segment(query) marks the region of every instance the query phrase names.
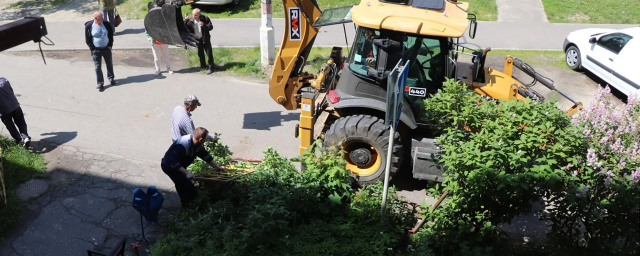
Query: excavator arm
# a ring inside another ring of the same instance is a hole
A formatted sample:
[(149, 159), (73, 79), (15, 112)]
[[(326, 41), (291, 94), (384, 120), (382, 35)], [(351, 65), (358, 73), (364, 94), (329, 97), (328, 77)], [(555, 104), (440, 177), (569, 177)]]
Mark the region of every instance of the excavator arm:
[(0, 52), (22, 44), (29, 41), (40, 42), (42, 37), (47, 35), (47, 31), (44, 19), (44, 17), (26, 17), (26, 18), (5, 24), (0, 26)]
[(315, 76), (302, 71), (305, 65), (320, 27), (313, 27), (313, 23), (322, 13), (316, 1), (314, 0), (283, 0), (286, 24), (282, 42), (275, 59), (274, 64), (269, 83), (269, 92), (274, 101), (283, 106), (288, 110), (294, 110), (298, 109), (301, 99), (300, 90), (304, 85), (308, 85)]

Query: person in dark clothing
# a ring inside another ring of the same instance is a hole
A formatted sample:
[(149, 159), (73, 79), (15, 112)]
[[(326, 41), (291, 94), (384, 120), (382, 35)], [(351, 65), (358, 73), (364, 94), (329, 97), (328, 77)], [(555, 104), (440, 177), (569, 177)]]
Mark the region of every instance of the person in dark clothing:
[(101, 66), (103, 57), (107, 68), (107, 76), (111, 85), (115, 85), (116, 83), (114, 76), (112, 58), (112, 53), (111, 49), (114, 41), (113, 36), (113, 30), (111, 25), (108, 21), (103, 21), (103, 14), (97, 11), (93, 15), (93, 20), (89, 21), (85, 23), (85, 38), (87, 46), (90, 48), (97, 78), (97, 87), (95, 88), (103, 92), (104, 88), (104, 80)]
[[(210, 32), (213, 28), (210, 18), (200, 14), (200, 9), (197, 8), (192, 11), (193, 17), (189, 17), (187, 11), (185, 14), (184, 22), (190, 32), (194, 34), (196, 38), (199, 38), (199, 42), (197, 43), (198, 49), (198, 54), (201, 68), (203, 69), (207, 68), (207, 74), (211, 74), (214, 70), (214, 62), (212, 52), (212, 46), (210, 40)], [(206, 51), (209, 65), (205, 66), (205, 58), (204, 53)]]
[(163, 171), (174, 183), (181, 202), (182, 206), (187, 206), (197, 197), (198, 193), (194, 185), (190, 180), (196, 176), (190, 172), (186, 168), (193, 163), (197, 156), (217, 170), (223, 171), (225, 170), (214, 162), (213, 158), (203, 146), (208, 136), (208, 130), (198, 126), (191, 135), (185, 135), (181, 137), (172, 144), (162, 159), (161, 163), (161, 167)]
[(0, 117), (12, 137), (16, 143), (21, 144), (26, 148), (29, 146), (31, 139), (27, 131), (27, 125), (24, 118), (24, 114), (8, 80), (3, 77), (0, 77)]

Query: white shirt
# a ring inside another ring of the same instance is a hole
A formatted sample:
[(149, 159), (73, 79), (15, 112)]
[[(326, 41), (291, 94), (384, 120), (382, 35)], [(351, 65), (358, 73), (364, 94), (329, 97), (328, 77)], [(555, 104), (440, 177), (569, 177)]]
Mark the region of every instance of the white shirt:
[(201, 26), (199, 24), (199, 20), (194, 19), (194, 24), (193, 22), (194, 29), (194, 33), (197, 38), (200, 39), (202, 36)]

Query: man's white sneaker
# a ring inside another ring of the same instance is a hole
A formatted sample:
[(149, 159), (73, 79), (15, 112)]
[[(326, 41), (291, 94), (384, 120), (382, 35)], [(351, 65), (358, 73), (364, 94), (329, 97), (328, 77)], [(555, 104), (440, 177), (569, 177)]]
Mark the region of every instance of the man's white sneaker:
[(155, 71), (154, 75), (157, 76), (161, 75), (160, 74), (160, 71)]
[(169, 69), (168, 72), (169, 74), (173, 74), (174, 72), (173, 71)]
[(28, 148), (30, 144), (30, 139), (31, 138), (27, 137), (23, 139), (23, 146), (24, 148)]

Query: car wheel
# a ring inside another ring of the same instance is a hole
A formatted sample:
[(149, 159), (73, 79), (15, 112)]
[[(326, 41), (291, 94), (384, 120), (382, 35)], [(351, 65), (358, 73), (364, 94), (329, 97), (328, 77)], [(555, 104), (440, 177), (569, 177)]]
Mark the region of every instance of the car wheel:
[(581, 62), (580, 53), (579, 49), (575, 46), (570, 46), (567, 50), (565, 54), (566, 58), (565, 57), (565, 61), (568, 67), (572, 69), (577, 71), (581, 69)]

